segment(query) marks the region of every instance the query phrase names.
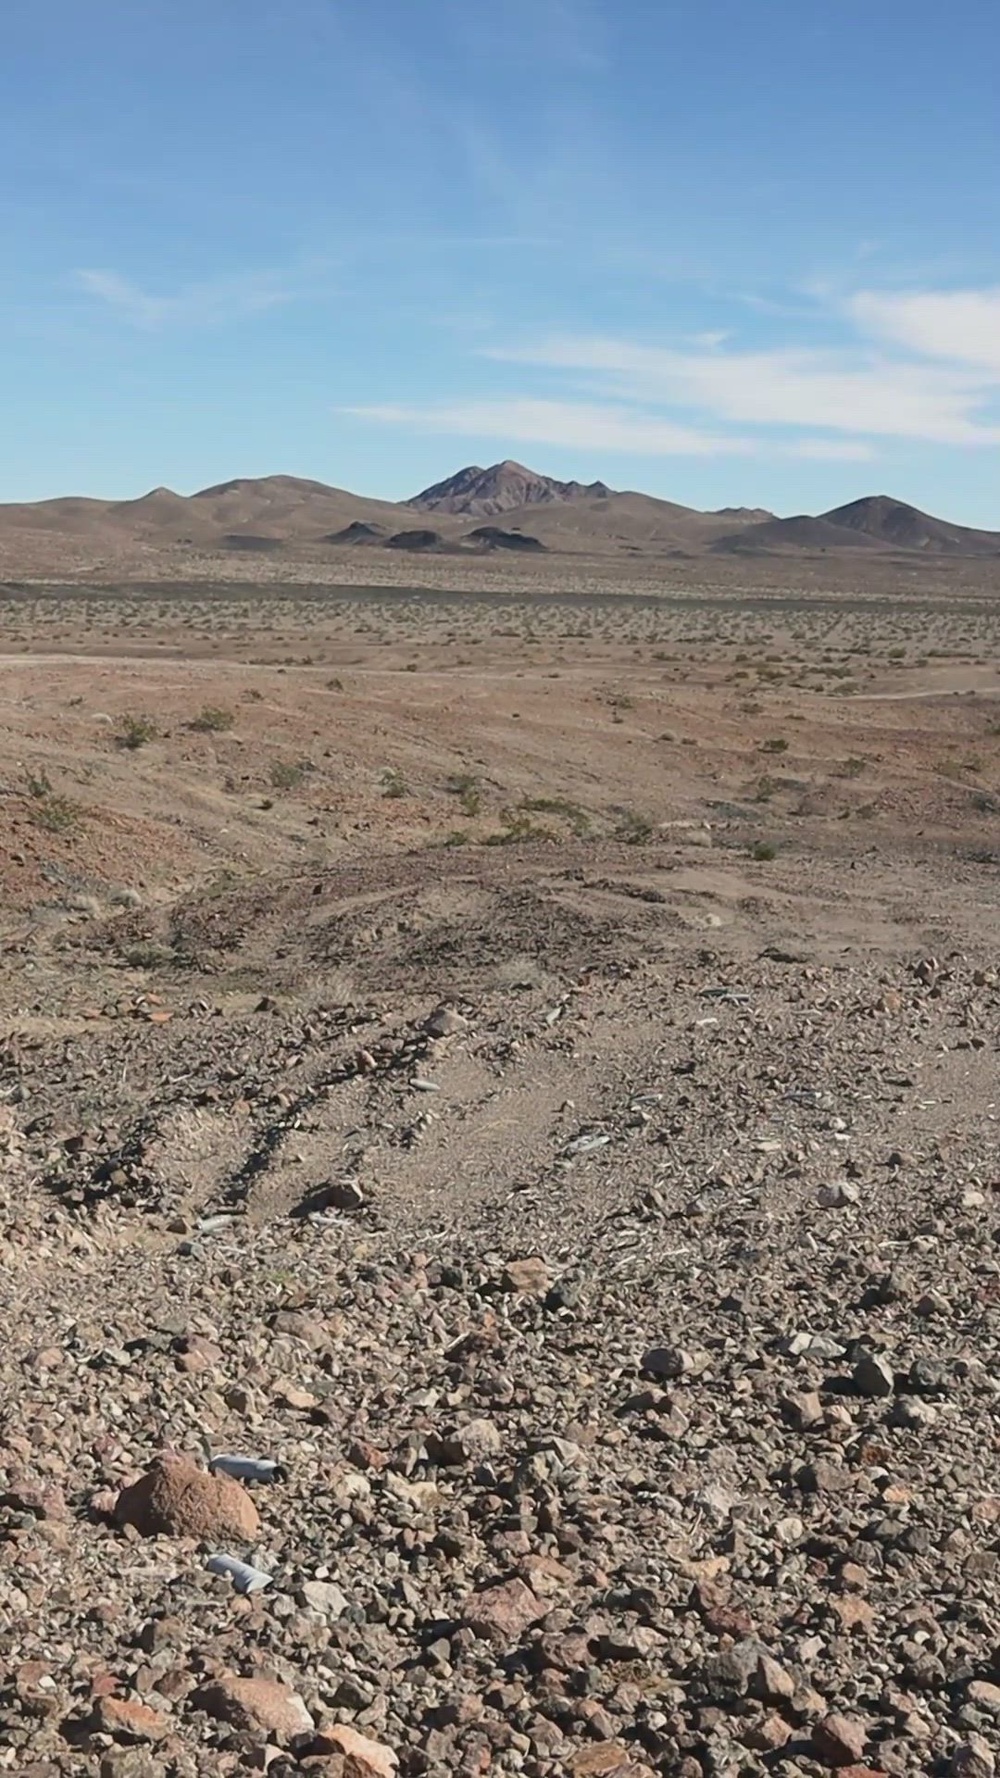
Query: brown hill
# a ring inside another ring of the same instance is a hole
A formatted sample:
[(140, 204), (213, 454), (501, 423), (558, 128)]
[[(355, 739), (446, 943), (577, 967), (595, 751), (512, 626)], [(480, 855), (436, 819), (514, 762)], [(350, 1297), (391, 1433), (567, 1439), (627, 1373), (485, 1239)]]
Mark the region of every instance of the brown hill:
[(787, 519), (771, 519), (716, 538), (710, 546), (714, 552), (724, 554), (765, 554), (770, 553), (860, 550), (879, 550), (885, 547), (880, 540), (861, 532), (839, 527), (823, 518), (814, 518), (808, 515), (798, 515)]
[(369, 499), (322, 483), (289, 476), (233, 479), (186, 496), (159, 487), (135, 499), (122, 501), (70, 498), (0, 507), (0, 572), (9, 575), (89, 571), (115, 572), (148, 571), (159, 559), (173, 571), (187, 551), (283, 551), (286, 556), (318, 546), (332, 533), (341, 533), (353, 525), (366, 525), (386, 533), (398, 531), (407, 510), (395, 503)]
[(822, 518), (830, 524), (905, 549), (918, 549), (928, 553), (956, 553), (980, 555), (1000, 554), (1000, 534), (961, 526), (931, 516), (914, 507), (885, 495), (865, 497), (825, 513)]
[(523, 525), (552, 551), (597, 555), (638, 555), (643, 556), (700, 555), (717, 537), (733, 529), (733, 519), (725, 515), (705, 512), (636, 492), (631, 491), (551, 503), (510, 511), (505, 516), (508, 522)]
[[(0, 507), (0, 575), (12, 578), (74, 574), (175, 577), (184, 573), (194, 551), (203, 555), (243, 553), (275, 556), (277, 562), (329, 560), (330, 545), (441, 551), (504, 549), (592, 558), (652, 560), (720, 554), (840, 554), (875, 550), (887, 555), (1000, 556), (1000, 535), (946, 523), (882, 495), (857, 501), (819, 517), (780, 519), (759, 509), (731, 508), (706, 513), (634, 491), (614, 492), (603, 483), (560, 482), (508, 461), (485, 471), (473, 466), (406, 503), (370, 499), (314, 480), (287, 476), (236, 478), (185, 496), (162, 486), (132, 500), (114, 501), (72, 497)], [(415, 506), (433, 516), (434, 541), (413, 539)], [(482, 521), (504, 513), (504, 530), (485, 536)]]
[(473, 465), (424, 490), (405, 503), (419, 510), (479, 517), (487, 517), (541, 504), (607, 497), (611, 492), (603, 482), (586, 485), (574, 481), (562, 482), (541, 474), (511, 460), (505, 460), (486, 469)]

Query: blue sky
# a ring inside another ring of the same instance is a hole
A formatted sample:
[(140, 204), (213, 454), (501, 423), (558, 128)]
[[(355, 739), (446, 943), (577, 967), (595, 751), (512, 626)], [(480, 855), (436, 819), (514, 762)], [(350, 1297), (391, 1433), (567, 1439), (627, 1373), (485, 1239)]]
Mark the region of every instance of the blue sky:
[(74, 492), (128, 497), (160, 483), (185, 491), (233, 475), (295, 473), (395, 499), (466, 463), (514, 456), (548, 472), (640, 488), (694, 505), (763, 504), (783, 512), (822, 509), (865, 492), (887, 491), (963, 522), (1000, 527), (1000, 15), (990, 0), (570, 0), (3, 0), (0, 22), (0, 376), (4, 399), (0, 500)]

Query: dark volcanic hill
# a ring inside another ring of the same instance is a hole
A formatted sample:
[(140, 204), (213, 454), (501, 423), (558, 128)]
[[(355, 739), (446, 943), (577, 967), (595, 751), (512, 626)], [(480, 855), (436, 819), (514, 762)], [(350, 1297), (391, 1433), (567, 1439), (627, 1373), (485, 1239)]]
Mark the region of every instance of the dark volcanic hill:
[(900, 548), (917, 549), (930, 553), (1000, 554), (1000, 534), (972, 529), (938, 519), (892, 497), (881, 495), (864, 497), (821, 515), (825, 522)]
[(475, 528), (467, 533), (465, 541), (489, 550), (503, 550), (527, 552), (537, 552), (545, 549), (545, 545), (535, 536), (516, 530), (505, 530), (499, 527), (486, 525)]
[(479, 517), (487, 517), (529, 506), (608, 497), (612, 491), (602, 482), (585, 485), (574, 481), (562, 482), (533, 471), (510, 459), (485, 469), (469, 465), (453, 476), (424, 490), (406, 503), (419, 510), (440, 512)]

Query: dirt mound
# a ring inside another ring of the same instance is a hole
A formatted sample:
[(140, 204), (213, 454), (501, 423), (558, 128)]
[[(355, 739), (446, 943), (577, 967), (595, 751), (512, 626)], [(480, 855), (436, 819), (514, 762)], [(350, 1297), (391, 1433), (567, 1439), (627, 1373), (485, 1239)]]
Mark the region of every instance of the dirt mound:
[(279, 537), (241, 533), (232, 533), (224, 536), (222, 540), (223, 545), (227, 550), (265, 553), (282, 549), (285, 541)]
[(528, 552), (544, 550), (546, 546), (535, 536), (516, 530), (506, 530), (492, 526), (480, 526), (468, 533), (466, 541), (473, 542), (484, 549)]
[(445, 540), (441, 533), (433, 529), (417, 528), (406, 530), (396, 533), (387, 540), (386, 547), (395, 550), (418, 552), (438, 551), (444, 547)]
[(362, 545), (379, 541), (384, 534), (384, 528), (378, 525), (360, 521), (354, 521), (336, 532), (328, 533), (322, 540), (327, 543), (342, 545)]

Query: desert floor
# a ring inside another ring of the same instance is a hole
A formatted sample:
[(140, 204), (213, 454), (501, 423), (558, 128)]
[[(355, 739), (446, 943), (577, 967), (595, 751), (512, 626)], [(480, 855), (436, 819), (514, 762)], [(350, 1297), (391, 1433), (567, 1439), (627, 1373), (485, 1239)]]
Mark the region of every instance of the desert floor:
[[(756, 565), (705, 583), (690, 564), (667, 577), (480, 575), (474, 586), (21, 585), (0, 596), (0, 1302), (5, 1312), (0, 1475), (0, 1765), (17, 1774), (155, 1778), (248, 1771), (409, 1774), (754, 1774), (991, 1772), (1000, 1744), (998, 961), (1000, 858), (1000, 604), (986, 568), (926, 566), (866, 587), (860, 571)], [(280, 1477), (237, 1508), (208, 1498), (153, 1537), (115, 1497), (166, 1450), (275, 1457)], [(203, 1566), (219, 1550), (256, 1563), (272, 1582), (247, 1598)]]

